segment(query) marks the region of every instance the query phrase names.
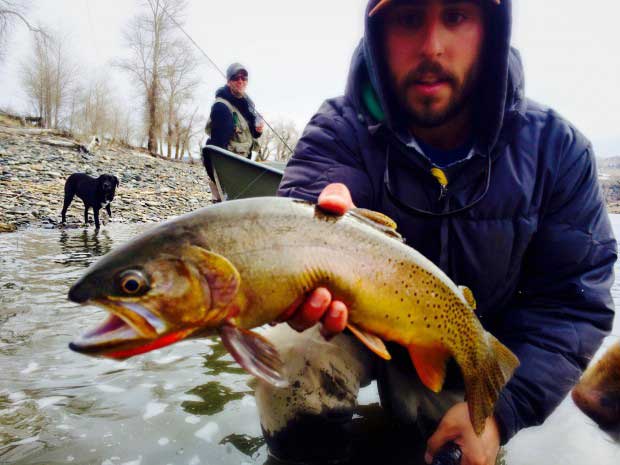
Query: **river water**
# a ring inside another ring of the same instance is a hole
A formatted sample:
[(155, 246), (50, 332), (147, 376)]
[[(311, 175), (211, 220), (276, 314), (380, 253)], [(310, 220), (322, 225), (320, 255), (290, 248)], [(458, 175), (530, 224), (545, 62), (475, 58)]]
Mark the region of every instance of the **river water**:
[[(219, 464), (265, 464), (267, 459), (248, 376), (237, 366), (216, 339), (187, 341), (121, 362), (91, 358), (71, 352), (66, 346), (74, 337), (103, 319), (104, 311), (93, 307), (81, 307), (68, 301), (66, 295), (70, 286), (96, 258), (151, 226), (147, 225), (125, 225), (110, 223), (97, 234), (91, 229), (34, 229), (0, 235), (0, 463), (21, 464), (178, 465)], [(522, 431), (509, 443), (505, 462), (509, 465), (617, 465), (620, 461), (620, 445), (613, 443), (601, 432), (567, 398), (543, 426)], [(376, 388), (372, 385), (361, 392), (361, 403), (369, 405), (376, 402)], [(617, 320), (613, 335), (607, 338), (601, 351), (620, 336), (620, 325)], [(615, 233), (620, 238), (620, 216), (613, 215)], [(620, 284), (615, 283), (614, 299), (620, 298)]]

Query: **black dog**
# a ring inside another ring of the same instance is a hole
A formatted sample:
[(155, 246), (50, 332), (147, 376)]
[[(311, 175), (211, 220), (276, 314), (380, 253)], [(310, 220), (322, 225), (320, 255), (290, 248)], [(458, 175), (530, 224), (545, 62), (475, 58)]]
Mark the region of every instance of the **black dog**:
[(65, 185), (64, 205), (61, 213), (62, 217), (62, 223), (66, 223), (66, 212), (76, 194), (84, 203), (84, 222), (88, 225), (88, 209), (93, 207), (96, 230), (100, 228), (99, 217), (99, 210), (105, 207), (109, 217), (111, 218), (110, 202), (114, 199), (115, 190), (119, 183), (118, 177), (104, 173), (96, 179), (84, 173), (73, 173), (67, 179)]

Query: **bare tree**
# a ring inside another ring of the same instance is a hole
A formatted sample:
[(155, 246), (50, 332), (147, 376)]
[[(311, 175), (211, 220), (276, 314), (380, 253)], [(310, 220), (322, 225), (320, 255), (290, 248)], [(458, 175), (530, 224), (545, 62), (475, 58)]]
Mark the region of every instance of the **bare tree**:
[(196, 89), (200, 82), (195, 73), (198, 67), (198, 63), (190, 45), (184, 40), (177, 39), (170, 45), (171, 57), (162, 70), (161, 79), (163, 96), (166, 103), (167, 155), (170, 159), (176, 140), (176, 154), (178, 156), (180, 136), (179, 132), (182, 121), (181, 110), (184, 105), (192, 100)]
[(266, 126), (264, 132), (259, 139), (259, 146), (256, 157), (256, 161), (264, 161), (268, 160), (272, 150), (274, 141), (276, 137), (275, 133)]
[(144, 0), (144, 12), (134, 17), (124, 34), (126, 42), (130, 49), (130, 56), (115, 63), (120, 67), (132, 75), (140, 87), (144, 95), (146, 107), (145, 117), (148, 134), (147, 146), (149, 151), (157, 152), (157, 140), (161, 133), (162, 120), (161, 113), (162, 104), (161, 99), (161, 75), (172, 54), (171, 45), (173, 43), (175, 22), (181, 22), (181, 17), (186, 8), (187, 0)]
[(29, 1), (25, 0), (0, 0), (0, 61), (2, 61), (4, 57), (7, 37), (11, 28), (15, 21), (20, 21), (33, 32), (41, 32), (38, 28), (32, 26), (26, 16)]
[(110, 90), (105, 77), (99, 75), (99, 78), (89, 82), (86, 87), (79, 87), (72, 95), (70, 123), (70, 129), (84, 135), (92, 135), (97, 134), (102, 136), (110, 134), (113, 119), (112, 110), (113, 103)]
[(47, 31), (47, 32), (33, 36), (34, 45), (32, 57), (27, 61), (22, 62), (21, 73), (23, 86), (35, 110), (42, 119), (43, 127), (59, 127), (63, 111), (68, 102), (71, 89), (74, 84), (77, 73), (76, 66), (71, 60), (65, 45), (68, 41), (62, 39), (58, 34)]
[(189, 148), (191, 145), (191, 140), (195, 138), (199, 135), (201, 137), (203, 133), (203, 123), (196, 124), (198, 120), (204, 120), (204, 118), (196, 116), (199, 108), (200, 107), (196, 107), (190, 117), (184, 117), (178, 120), (179, 122), (177, 136), (175, 159), (182, 159), (186, 151), (189, 153)]
[(261, 160), (272, 159), (278, 161), (288, 161), (300, 137), (299, 132), (293, 122), (289, 120), (280, 119), (275, 121), (272, 127), (274, 130), (267, 128), (259, 140), (261, 147), (257, 159)]

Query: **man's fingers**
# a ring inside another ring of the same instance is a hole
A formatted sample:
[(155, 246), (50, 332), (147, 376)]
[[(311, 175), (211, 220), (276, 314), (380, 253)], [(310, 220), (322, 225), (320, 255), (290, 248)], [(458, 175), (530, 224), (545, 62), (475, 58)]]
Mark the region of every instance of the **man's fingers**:
[(342, 332), (346, 328), (348, 317), (348, 310), (345, 304), (340, 301), (332, 301), (329, 307), (323, 318), (323, 324), (321, 331), (324, 337), (328, 338)]
[(331, 294), (327, 288), (319, 287), (312, 292), (303, 303), (300, 308), (289, 322), (289, 325), (294, 329), (298, 331), (303, 331), (308, 328), (315, 325), (323, 316), (327, 310), (331, 302)]
[(334, 214), (342, 215), (354, 206), (349, 189), (344, 184), (334, 183), (326, 186), (319, 196), (317, 204), (320, 208)]
[(448, 426), (442, 421), (433, 435), (429, 438), (425, 455), (425, 461), (427, 464), (431, 464), (433, 458), (436, 454), (447, 442), (455, 440), (459, 437), (459, 433)]

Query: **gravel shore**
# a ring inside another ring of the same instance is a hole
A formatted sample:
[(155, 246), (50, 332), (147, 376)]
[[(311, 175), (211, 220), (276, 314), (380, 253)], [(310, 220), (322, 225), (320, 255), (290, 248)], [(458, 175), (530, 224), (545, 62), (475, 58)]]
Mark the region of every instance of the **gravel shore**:
[[(61, 221), (60, 214), (63, 202), (65, 180), (71, 173), (82, 172), (95, 177), (104, 174), (113, 174), (121, 180), (111, 205), (112, 219), (108, 218), (104, 209), (99, 212), (103, 224), (110, 221), (123, 223), (156, 222), (195, 210), (211, 203), (211, 195), (207, 185), (204, 167), (197, 161), (193, 164), (156, 157), (140, 150), (116, 146), (103, 145), (91, 153), (79, 152), (79, 142), (65, 135), (45, 131), (22, 128), (14, 128), (0, 125), (0, 232), (8, 232), (29, 226), (48, 227), (57, 227)], [(75, 227), (83, 224), (83, 203), (76, 196), (67, 213), (67, 227)], [(92, 209), (89, 214), (92, 221)]]
[[(72, 173), (83, 172), (95, 177), (101, 174), (113, 174), (121, 180), (111, 207), (113, 219), (108, 218), (104, 209), (99, 212), (103, 224), (110, 221), (124, 223), (157, 222), (195, 210), (211, 203), (211, 195), (206, 180), (206, 172), (198, 159), (192, 164), (153, 156), (142, 150), (127, 147), (103, 145), (91, 154), (79, 152), (79, 142), (64, 134), (32, 129), (11, 127), (0, 124), (0, 232), (9, 232), (29, 226), (42, 227), (58, 227), (63, 201), (65, 180)], [(620, 213), (620, 203), (613, 188), (619, 181), (616, 175), (602, 183), (609, 213)], [(67, 212), (67, 227), (78, 227), (83, 225), (83, 202), (76, 197)], [(92, 209), (89, 214), (92, 222)]]

